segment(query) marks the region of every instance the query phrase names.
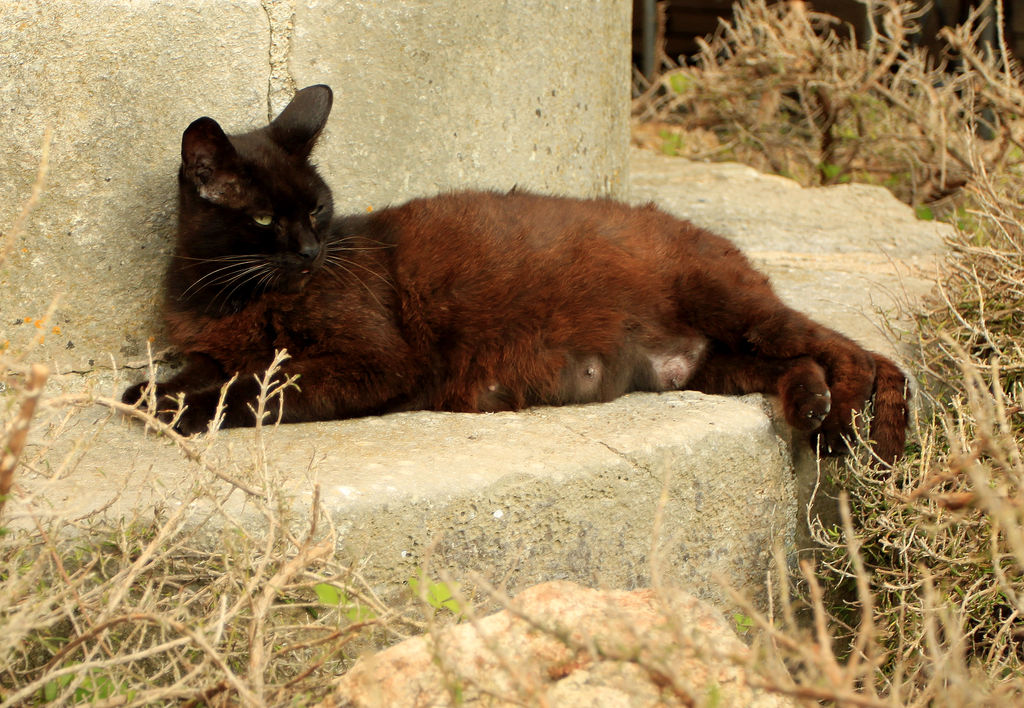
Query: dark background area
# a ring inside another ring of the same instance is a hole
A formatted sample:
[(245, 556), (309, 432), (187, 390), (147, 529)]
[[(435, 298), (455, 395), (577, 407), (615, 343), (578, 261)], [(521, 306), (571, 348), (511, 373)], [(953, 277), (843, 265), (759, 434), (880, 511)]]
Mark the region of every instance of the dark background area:
[[(718, 25), (718, 18), (731, 18), (734, 0), (662, 0), (658, 4), (663, 6), (665, 14), (665, 52), (673, 61), (682, 62), (698, 50), (697, 39), (714, 33)], [(978, 4), (961, 0), (932, 0), (932, 7), (920, 21), (922, 27), (918, 41), (923, 45), (938, 50), (942, 47), (936, 36), (941, 27), (954, 25), (966, 18), (969, 8)], [(811, 9), (833, 15), (854, 28), (858, 38), (866, 37), (865, 5), (854, 0), (814, 0), (806, 3)], [(1016, 57), (1024, 56), (1024, 0), (1004, 0), (1006, 41)], [(633, 0), (633, 54), (635, 65), (643, 70), (643, 25), (645, 14), (645, 0)], [(995, 40), (995, 14), (992, 10), (992, 21), (988, 30), (990, 42)]]

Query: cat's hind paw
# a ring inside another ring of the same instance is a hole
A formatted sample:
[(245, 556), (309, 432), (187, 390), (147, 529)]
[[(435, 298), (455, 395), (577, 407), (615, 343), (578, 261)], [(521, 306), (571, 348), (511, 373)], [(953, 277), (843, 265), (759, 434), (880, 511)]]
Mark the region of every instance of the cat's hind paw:
[(810, 439), (811, 445), (820, 455), (830, 457), (845, 455), (850, 452), (849, 434), (840, 428), (832, 426), (827, 426), (814, 432)]
[(817, 430), (827, 418), (832, 408), (831, 393), (825, 379), (825, 372), (818, 364), (808, 357), (802, 357), (794, 361), (791, 367), (782, 377), (779, 382), (779, 394), (787, 422), (796, 429), (806, 432)]

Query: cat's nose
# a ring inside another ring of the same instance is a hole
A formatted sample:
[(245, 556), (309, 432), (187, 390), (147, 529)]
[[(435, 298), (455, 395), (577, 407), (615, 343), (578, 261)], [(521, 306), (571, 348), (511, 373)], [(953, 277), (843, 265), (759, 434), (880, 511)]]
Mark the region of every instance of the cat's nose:
[(304, 260), (312, 261), (320, 254), (320, 244), (313, 238), (301, 239), (299, 244), (298, 253)]

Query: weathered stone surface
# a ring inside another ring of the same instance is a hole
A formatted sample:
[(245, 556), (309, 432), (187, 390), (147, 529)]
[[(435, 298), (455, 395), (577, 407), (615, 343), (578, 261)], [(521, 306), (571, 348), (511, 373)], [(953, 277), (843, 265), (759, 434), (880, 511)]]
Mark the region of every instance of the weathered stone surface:
[[(0, 107), (0, 231), (8, 232), (35, 179), (45, 127), (53, 128), (48, 177), (42, 198), (0, 270), (0, 341), (21, 353), (39, 333), (47, 337), (33, 352), (34, 358), (58, 363), (59, 368), (83, 370), (145, 355), (145, 338), (156, 333), (158, 291), (171, 244), (181, 132), (188, 123), (204, 114), (236, 117), (235, 128), (251, 126), (266, 117), (268, 19), (257, 0), (226, 2), (195, 1), (126, 3), (95, 0), (4, 1), (0, 5)], [(34, 327), (55, 301), (58, 308), (43, 329)]]
[[(685, 581), (706, 597), (724, 597), (714, 576), (759, 595), (774, 544), (791, 547), (797, 514), (789, 449), (773, 427), (760, 396), (721, 398), (683, 391), (665, 395), (635, 394), (604, 405), (533, 409), (519, 413), (465, 414), (415, 412), (337, 422), (290, 425), (266, 431), (263, 445), (276, 492), (296, 510), (300, 522), (308, 513), (315, 483), (320, 483), (322, 504), (338, 529), (338, 553), (384, 592), (400, 587), (428, 563), (462, 581), (473, 571), (515, 589), (553, 578), (632, 589), (650, 583), (649, 555), (658, 500), (666, 482), (669, 493), (657, 547), (664, 576)], [(39, 501), (70, 519), (104, 507), (117, 516), (152, 507), (174, 508), (190, 501), (195, 485), (219, 487), (217, 480), (192, 468), (166, 443), (94, 410), (66, 422), (61, 414), (34, 431), (31, 469), (22, 480)], [(222, 430), (205, 456), (220, 469), (253, 483), (253, 430)], [(266, 520), (236, 494), (225, 510), (253, 528)], [(27, 508), (16, 499), (8, 505), (15, 520)], [(208, 529), (213, 543), (219, 542), (219, 522)], [(205, 502), (194, 505), (195, 518), (205, 518)]]
[(324, 704), (371, 708), (390, 706), (485, 706), (544, 705), (564, 707), (613, 706), (644, 708), (696, 705), (772, 708), (794, 705), (792, 700), (751, 687), (744, 663), (750, 653), (715, 609), (683, 591), (673, 591), (660, 598), (652, 589), (629, 592), (597, 591), (566, 582), (550, 582), (527, 589), (512, 601), (510, 608), (470, 623), (449, 626), (429, 636), (413, 638), (361, 660), (339, 680), (334, 697)]
[[(181, 131), (196, 117), (211, 115), (232, 133), (262, 125), (303, 85), (325, 82), (337, 89), (335, 109), (318, 157), (342, 208), (360, 210), (455, 186), (529, 186), (574, 195), (623, 194), (626, 180), (629, 59), (629, 4), (624, 0), (558, 6), (538, 0), (497, 7), (487, 2), (366, 3), (355, 0), (145, 0), (6, 0), (0, 4), (0, 107), (0, 231), (8, 232), (34, 181), (45, 127), (55, 131), (44, 196), (0, 269), (0, 342), (21, 353), (41, 334), (32, 356), (65, 370), (87, 370), (141, 360), (150, 336), (163, 343), (157, 311), (159, 288), (171, 241)], [(56, 300), (54, 316), (41, 321)]]
[(319, 155), (339, 205), (347, 209), (377, 207), (440, 191), (472, 187), (507, 190), (514, 186), (559, 194), (625, 196), (629, 113), (630, 2), (606, 0), (570, 4), (536, 0), (507, 3), (433, 1), (412, 3), (297, 2), (289, 68), (297, 86), (326, 81), (338, 91)]

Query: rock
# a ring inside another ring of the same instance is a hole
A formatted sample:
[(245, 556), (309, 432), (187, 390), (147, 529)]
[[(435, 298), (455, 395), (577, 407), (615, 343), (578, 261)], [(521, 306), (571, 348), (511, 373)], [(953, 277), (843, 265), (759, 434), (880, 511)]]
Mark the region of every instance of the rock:
[(682, 591), (671, 590), (662, 599), (653, 590), (597, 591), (562, 580), (530, 587), (513, 599), (511, 607), (474, 622), (445, 627), (432, 635), (413, 638), (361, 660), (338, 681), (335, 695), (324, 704), (370, 708), (389, 706), (507, 706), (520, 705), (637, 707), (704, 705), (770, 708), (794, 705), (787, 699), (750, 686), (745, 665), (750, 653), (715, 608)]

